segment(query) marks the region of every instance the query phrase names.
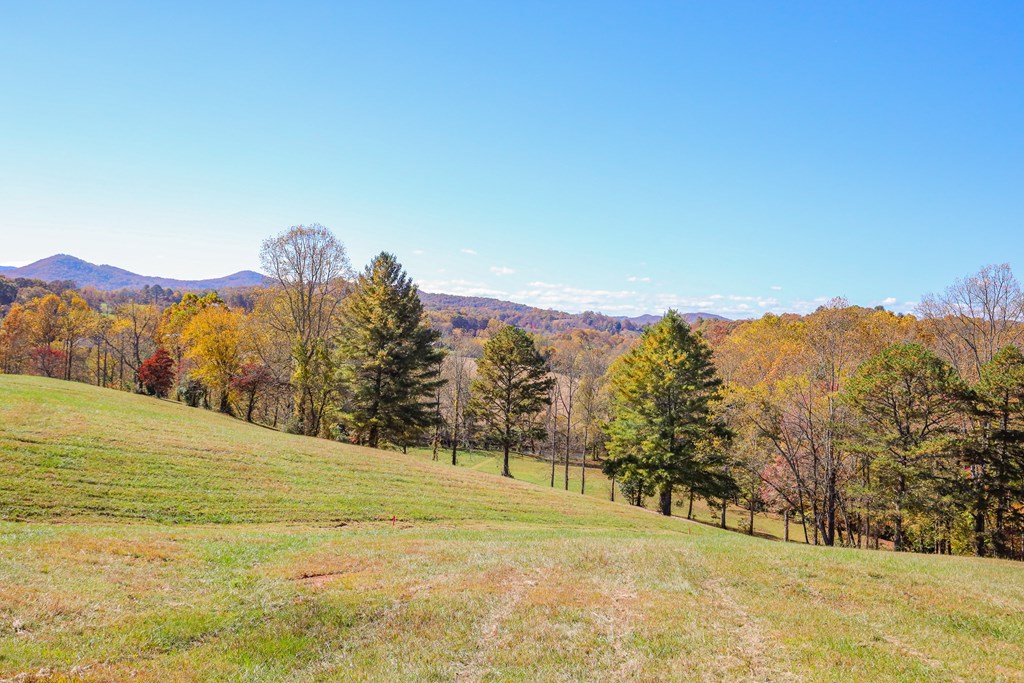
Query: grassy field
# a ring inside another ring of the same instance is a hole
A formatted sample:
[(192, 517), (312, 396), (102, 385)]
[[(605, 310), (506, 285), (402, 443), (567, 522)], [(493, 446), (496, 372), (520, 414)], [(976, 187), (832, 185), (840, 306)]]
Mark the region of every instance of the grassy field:
[[(510, 459), (510, 469), (516, 479), (551, 488), (551, 463), (531, 455), (511, 454)], [(496, 475), (500, 474), (504, 456), (498, 452), (475, 450), (460, 451), (457, 457), (459, 466)], [(611, 500), (611, 483), (595, 463), (587, 468), (584, 492), (585, 496), (603, 500)], [(780, 515), (759, 512), (755, 516), (755, 535), (782, 541), (784, 537), (784, 523)], [(695, 499), (692, 519), (707, 524), (720, 525), (721, 509), (711, 509), (703, 500)], [(731, 505), (727, 510), (726, 527), (733, 530), (747, 530), (745, 526), (749, 521), (749, 511)], [(579, 462), (570, 460), (569, 491), (579, 495), (581, 487), (581, 478)], [(790, 529), (790, 542), (804, 543), (803, 528), (791, 520)], [(555, 488), (565, 490), (564, 462), (556, 462)], [(688, 498), (684, 496), (675, 498), (676, 507), (674, 514), (685, 517), (688, 510)], [(408, 453), (423, 458), (433, 458), (433, 450), (428, 448), (412, 448)], [(438, 451), (439, 462), (451, 462), (451, 451)], [(657, 510), (657, 497), (651, 497), (646, 502), (649, 510)]]
[(0, 679), (27, 681), (996, 681), (1024, 681), (1024, 566), (1002, 561), (818, 548), (766, 541), (609, 502), (598, 495), (582, 496), (416, 456), (379, 452), (278, 433), (178, 404), (70, 383), (0, 375)]

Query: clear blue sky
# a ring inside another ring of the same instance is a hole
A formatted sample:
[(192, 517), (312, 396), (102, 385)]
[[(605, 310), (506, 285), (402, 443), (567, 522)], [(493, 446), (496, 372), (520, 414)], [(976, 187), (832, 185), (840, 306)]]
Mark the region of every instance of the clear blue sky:
[(612, 313), (659, 312), (669, 306), (744, 317), (768, 310), (809, 310), (818, 298), (842, 295), (857, 303), (907, 310), (921, 297), (988, 263), (1009, 262), (1024, 273), (1024, 3), (513, 2), (297, 3), (58, 3), (0, 3), (0, 264), (24, 263), (59, 251), (143, 273), (177, 277), (209, 277), (256, 266), (260, 239), (296, 223), (321, 222), (337, 232), (358, 266), (380, 250), (394, 251), (425, 290), (498, 296), (568, 310), (592, 308)]

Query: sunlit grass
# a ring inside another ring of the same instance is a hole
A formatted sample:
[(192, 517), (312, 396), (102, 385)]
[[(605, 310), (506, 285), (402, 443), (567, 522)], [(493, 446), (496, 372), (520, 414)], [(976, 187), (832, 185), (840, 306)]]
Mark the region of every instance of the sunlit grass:
[(531, 484), (546, 464), (516, 460), (514, 482), (488, 473), (490, 453), (457, 469), (419, 454), (384, 453), (291, 436), (164, 401), (54, 381), (0, 375), (0, 524), (0, 679), (114, 681), (451, 681), (455, 680), (566, 681), (953, 681), (1024, 680), (1024, 569), (1012, 562), (819, 548), (761, 540), (608, 502), (595, 478), (592, 497)]

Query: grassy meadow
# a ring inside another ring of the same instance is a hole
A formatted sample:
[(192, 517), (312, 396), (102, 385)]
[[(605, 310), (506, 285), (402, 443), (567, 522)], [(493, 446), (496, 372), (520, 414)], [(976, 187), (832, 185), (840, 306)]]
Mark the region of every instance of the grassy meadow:
[(607, 482), (595, 472), (588, 495), (549, 489), (545, 463), (517, 458), (514, 482), (494, 475), (489, 454), (468, 454), (461, 468), (431, 461), (428, 454), (374, 451), (277, 432), (171, 402), (38, 377), (0, 376), (0, 680), (53, 681), (1024, 681), (1024, 566), (1006, 561), (819, 548), (753, 538), (607, 501)]
[[(510, 468), (514, 477), (519, 480), (550, 488), (551, 484), (551, 462), (531, 455), (510, 454)], [(482, 450), (459, 450), (457, 456), (459, 466), (500, 476), (503, 459), (502, 453)], [(598, 464), (588, 461), (584, 494), (589, 498), (611, 500), (611, 481), (603, 474)], [(784, 539), (784, 522), (779, 514), (757, 512), (755, 516), (755, 535), (780, 541)], [(711, 509), (702, 499), (694, 499), (692, 519), (706, 524), (721, 525), (721, 509)], [(730, 505), (727, 509), (726, 527), (733, 530), (745, 530), (749, 520), (749, 510)], [(570, 459), (569, 491), (579, 495), (581, 487), (580, 462)], [(790, 526), (790, 542), (804, 543), (803, 527), (791, 519)], [(558, 460), (555, 470), (555, 488), (565, 491), (564, 461)], [(676, 516), (686, 516), (688, 509), (688, 498), (684, 495), (674, 498)], [(408, 453), (425, 458), (433, 458), (433, 451), (429, 448), (410, 448)], [(451, 463), (451, 450), (438, 450), (438, 462)], [(652, 496), (646, 500), (647, 509), (657, 511), (657, 496)], [(617, 498), (621, 503), (621, 497), (616, 489)]]

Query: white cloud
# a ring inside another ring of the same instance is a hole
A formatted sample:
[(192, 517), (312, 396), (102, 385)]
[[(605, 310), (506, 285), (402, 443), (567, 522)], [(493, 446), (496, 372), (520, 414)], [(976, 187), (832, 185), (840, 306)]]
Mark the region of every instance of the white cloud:
[(776, 291), (780, 291), (783, 289), (782, 286), (776, 285), (772, 285), (770, 288), (771, 290)]
[(476, 250), (469, 248), (463, 248), (459, 250), (461, 253), (469, 255), (476, 256), (479, 254)]
[(415, 255), (422, 255), (425, 253), (424, 250), (420, 249), (416, 249), (411, 252)]
[(647, 283), (651, 282), (651, 277), (630, 276), (626, 278), (628, 282), (640, 282)]
[(893, 297), (888, 297), (884, 299), (883, 298), (882, 303), (883, 305), (890, 306), (896, 303), (897, 302), (897, 298)]
[(451, 280), (424, 280), (418, 283), (421, 290), (433, 293), (442, 293), (466, 296), (476, 296), (515, 300), (512, 293), (502, 290), (491, 288), (485, 283), (459, 279)]
[[(716, 293), (686, 296), (673, 293), (624, 288), (620, 289), (587, 288), (562, 282), (532, 281), (520, 287), (504, 289), (498, 283), (464, 279), (446, 279), (443, 274), (419, 283), (424, 291), (501, 299), (546, 309), (552, 309), (576, 313), (587, 310), (597, 311), (610, 315), (660, 314), (671, 308), (684, 312), (701, 312), (717, 314), (736, 319), (759, 317), (767, 312), (808, 314), (830, 301), (831, 297), (823, 296), (780, 300), (774, 296)], [(493, 266), (489, 268), (494, 277), (512, 274), (516, 270), (503, 266)], [(911, 308), (910, 303), (895, 308)], [(886, 306), (893, 306), (889, 299), (885, 299)]]

